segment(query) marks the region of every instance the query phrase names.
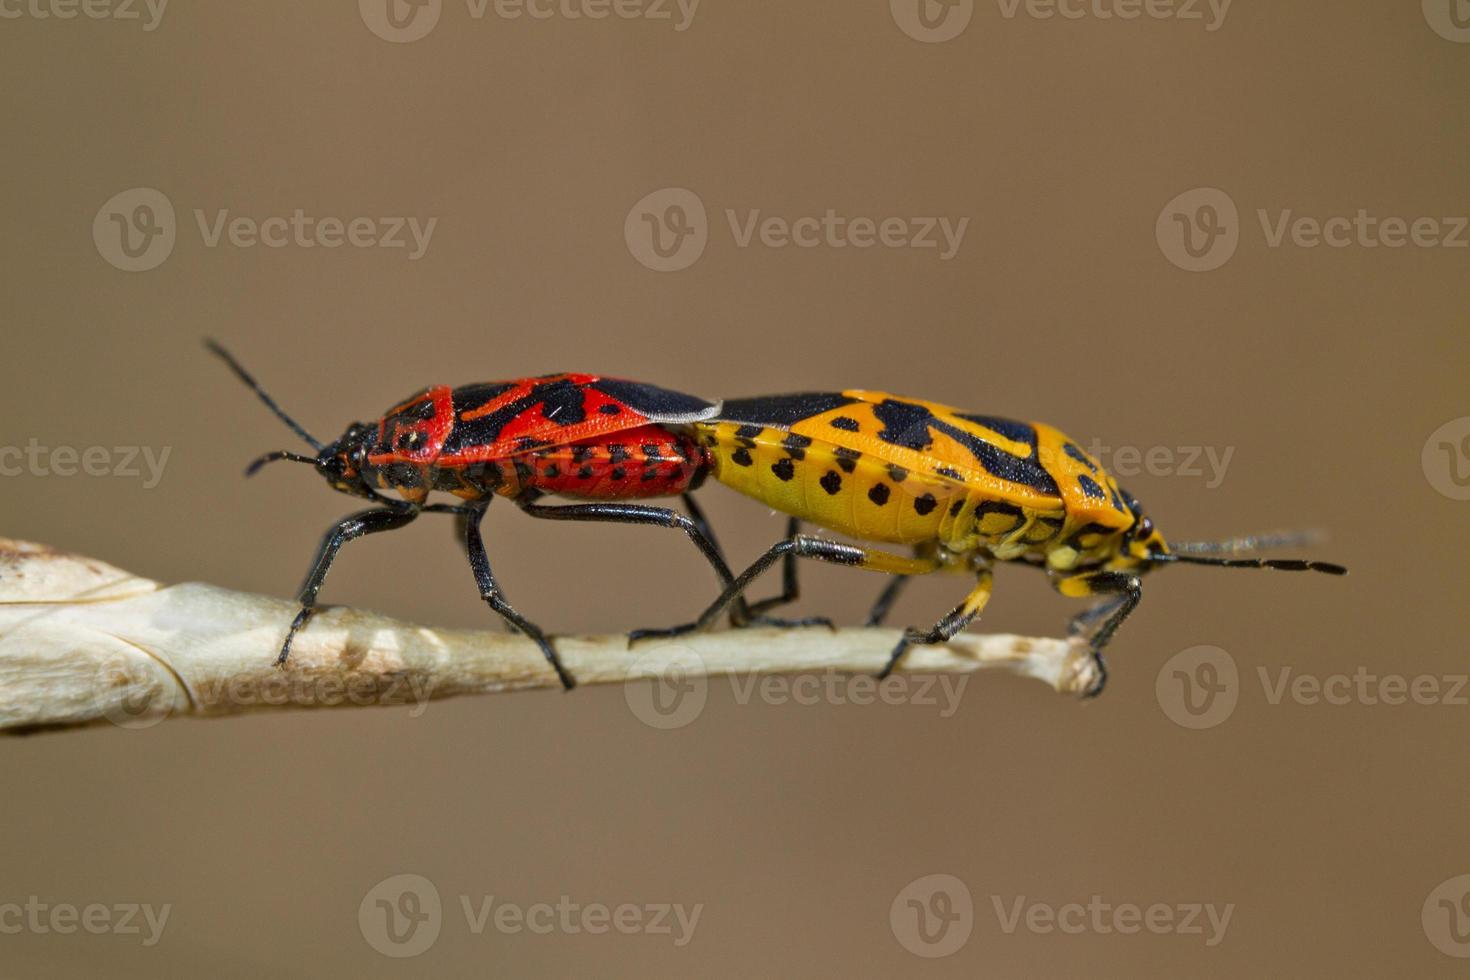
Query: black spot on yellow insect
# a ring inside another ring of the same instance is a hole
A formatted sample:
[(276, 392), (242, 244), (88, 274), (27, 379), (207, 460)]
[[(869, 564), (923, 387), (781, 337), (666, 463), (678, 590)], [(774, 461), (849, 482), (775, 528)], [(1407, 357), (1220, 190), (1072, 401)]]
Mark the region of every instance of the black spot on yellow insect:
[(753, 439), (761, 435), (763, 431), (762, 427), (753, 425), (740, 425), (736, 431), (736, 436), (745, 439)]
[(731, 460), (739, 466), (745, 467), (752, 466), (753, 460), (748, 450), (742, 447), (735, 450), (731, 455)]
[(924, 516), (932, 512), (937, 505), (937, 501), (933, 494), (926, 493), (914, 499), (914, 509), (919, 515)]
[(963, 478), (962, 474), (951, 468), (943, 466), (935, 467), (935, 473), (946, 478), (962, 482)]
[(771, 470), (781, 481), (788, 481), (793, 478), (795, 470), (793, 460), (789, 458), (784, 458), (771, 465)]
[(869, 499), (877, 506), (882, 506), (886, 504), (890, 495), (890, 488), (885, 484), (879, 483), (870, 488), (868, 492)]
[(841, 476), (835, 471), (829, 470), (822, 477), (819, 482), (823, 489), (830, 495), (835, 495), (841, 490), (842, 482)]
[(1077, 481), (1079, 486), (1087, 497), (1097, 499), (1105, 499), (1106, 495), (1098, 483), (1090, 477), (1085, 474), (1078, 474)]
[(888, 473), (891, 480), (895, 483), (901, 483), (907, 478), (908, 472), (904, 467), (890, 464), (888, 468)]
[(834, 428), (845, 431), (854, 432), (860, 431), (861, 426), (857, 420), (847, 416), (838, 416), (830, 421), (830, 425)]
[(965, 501), (961, 498), (954, 501), (951, 506), (949, 512), (951, 517), (957, 517), (963, 509)]
[(783, 446), (788, 452), (792, 458), (799, 461), (805, 458), (805, 449), (811, 445), (812, 438), (794, 433), (790, 433), (783, 441)]
[(856, 463), (862, 456), (861, 452), (843, 447), (839, 447), (834, 450), (834, 456), (838, 466), (846, 473), (852, 473), (856, 467)]

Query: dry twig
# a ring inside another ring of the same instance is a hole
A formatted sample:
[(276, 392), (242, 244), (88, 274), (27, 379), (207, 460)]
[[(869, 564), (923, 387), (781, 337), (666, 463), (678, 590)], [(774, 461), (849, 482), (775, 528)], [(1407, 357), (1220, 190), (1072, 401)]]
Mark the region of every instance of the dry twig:
[[(502, 632), (431, 629), (351, 608), (324, 608), (298, 637), (287, 670), (274, 667), (274, 654), (297, 607), (287, 601), (197, 584), (163, 586), (93, 560), (28, 543), (0, 539), (0, 731), (19, 732), (108, 721), (137, 728), (174, 715), (208, 717), (281, 707), (419, 704), (430, 698), (558, 686), (539, 651), (525, 638)], [(718, 632), (628, 648), (623, 635), (563, 637), (556, 641), (566, 665), (582, 684), (612, 683), (679, 672), (682, 676), (829, 671), (870, 675), (883, 664), (898, 635), (889, 629), (805, 630), (758, 629)], [(1061, 692), (1080, 693), (1091, 684), (1093, 666), (1083, 647), (1069, 641), (998, 635), (965, 635), (945, 646), (913, 649), (903, 665), (906, 672), (966, 672), (998, 667), (1041, 680)]]

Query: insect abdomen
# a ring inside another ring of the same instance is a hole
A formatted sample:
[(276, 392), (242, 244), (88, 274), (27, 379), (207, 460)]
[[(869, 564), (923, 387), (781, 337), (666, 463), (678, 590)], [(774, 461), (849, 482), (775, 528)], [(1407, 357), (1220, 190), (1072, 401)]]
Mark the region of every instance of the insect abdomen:
[(501, 464), (513, 468), (517, 492), (531, 488), (558, 495), (590, 499), (621, 499), (677, 495), (696, 486), (706, 467), (706, 456), (694, 437), (656, 425), (646, 425), (601, 437), (533, 451)]
[(712, 472), (721, 482), (776, 509), (830, 529), (864, 539), (915, 544), (944, 537), (954, 501), (964, 496), (963, 487), (933, 480), (851, 450), (774, 428), (723, 422), (696, 426), (712, 460)]

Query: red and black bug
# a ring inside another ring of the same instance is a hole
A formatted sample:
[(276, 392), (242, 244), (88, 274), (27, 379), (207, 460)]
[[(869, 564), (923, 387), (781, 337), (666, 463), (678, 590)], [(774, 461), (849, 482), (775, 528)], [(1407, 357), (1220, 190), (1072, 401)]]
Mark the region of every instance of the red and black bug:
[[(322, 443), (286, 414), (226, 350), (210, 340), (206, 344), (287, 425), (317, 452), (312, 456), (282, 450), (266, 454), (249, 465), (248, 476), (270, 461), (285, 460), (312, 464), (335, 490), (372, 500), (377, 506), (344, 518), (326, 533), (298, 598), (301, 604), (276, 661), (286, 663), (294, 636), (311, 619), (324, 579), (343, 544), (359, 537), (404, 526), (425, 512), (456, 514), (481, 597), (511, 625), (536, 642), (566, 689), (575, 685), (545, 633), (510, 606), (493, 576), (479, 528), (492, 497), (505, 496), (534, 518), (580, 521), (606, 521), (678, 528), (687, 534), (728, 588), (734, 580), (703, 517), (688, 496), (709, 470), (707, 454), (687, 426), (715, 415), (720, 406), (689, 395), (641, 383), (586, 374), (558, 374), (508, 381), (425, 388), (392, 408), (378, 421), (353, 423), (334, 443)], [(622, 502), (633, 499), (684, 494), (691, 518), (667, 508)], [(547, 507), (536, 502), (546, 493), (585, 499), (592, 503)], [(462, 498), (461, 504), (427, 503), (426, 497), (437, 490)]]

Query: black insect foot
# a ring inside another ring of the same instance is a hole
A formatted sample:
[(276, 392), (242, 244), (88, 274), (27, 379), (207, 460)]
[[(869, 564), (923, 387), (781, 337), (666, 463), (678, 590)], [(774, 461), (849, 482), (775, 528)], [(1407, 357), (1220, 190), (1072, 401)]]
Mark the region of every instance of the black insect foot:
[(1109, 675), (1104, 659), (1099, 651), (1093, 650), (1091, 654), (1096, 675), (1094, 681), (1081, 695), (1083, 700), (1091, 700), (1097, 698), (1104, 690)]
[(834, 622), (828, 617), (811, 617), (788, 619), (763, 615), (754, 617), (748, 625), (759, 625), (785, 629), (817, 627), (825, 627), (831, 631), (836, 632), (837, 628)]
[(654, 639), (667, 639), (685, 635), (693, 632), (697, 629), (698, 623), (688, 623), (670, 628), (656, 629), (638, 629), (628, 632), (628, 647), (630, 648), (643, 641)]

